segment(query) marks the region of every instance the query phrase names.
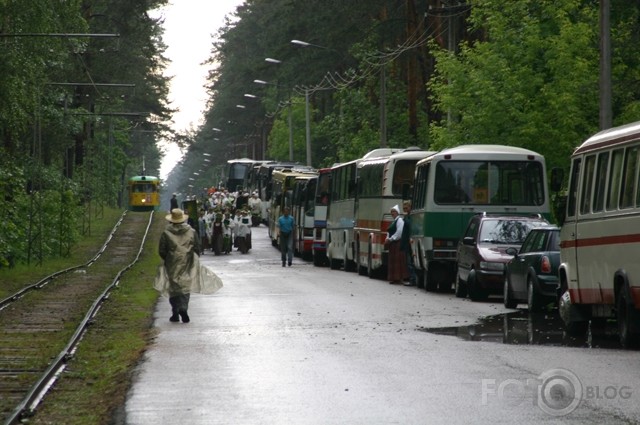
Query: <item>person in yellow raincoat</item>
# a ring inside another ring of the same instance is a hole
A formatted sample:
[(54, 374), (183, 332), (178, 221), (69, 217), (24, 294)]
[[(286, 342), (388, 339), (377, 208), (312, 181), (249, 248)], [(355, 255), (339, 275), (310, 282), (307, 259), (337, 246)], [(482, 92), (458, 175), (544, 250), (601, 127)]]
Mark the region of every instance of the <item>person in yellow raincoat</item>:
[(194, 229), (187, 222), (188, 217), (181, 209), (175, 208), (165, 217), (169, 223), (160, 237), (159, 246), (159, 255), (163, 260), (169, 282), (169, 300), (172, 310), (171, 322), (177, 322), (182, 318), (183, 323), (187, 323), (191, 320), (188, 315), (188, 307), (191, 289), (194, 284), (193, 280), (199, 277), (199, 263), (198, 254), (200, 250), (199, 240)]

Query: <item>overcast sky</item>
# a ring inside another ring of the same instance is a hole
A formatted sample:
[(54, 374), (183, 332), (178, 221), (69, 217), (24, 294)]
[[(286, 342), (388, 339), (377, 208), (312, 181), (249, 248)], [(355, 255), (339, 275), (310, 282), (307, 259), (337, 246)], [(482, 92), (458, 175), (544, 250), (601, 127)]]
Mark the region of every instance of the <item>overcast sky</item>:
[[(163, 39), (167, 47), (165, 55), (171, 62), (167, 68), (166, 75), (173, 76), (169, 98), (172, 107), (180, 109), (173, 117), (174, 129), (181, 131), (192, 127), (197, 128), (201, 121), (207, 98), (204, 87), (208, 68), (201, 65), (210, 55), (213, 38), (224, 24), (225, 16), (235, 11), (236, 7), (242, 4), (245, 0), (171, 0), (169, 5), (156, 12), (164, 18), (164, 34)], [(160, 174), (164, 179), (180, 158), (179, 149), (170, 146), (163, 161)]]

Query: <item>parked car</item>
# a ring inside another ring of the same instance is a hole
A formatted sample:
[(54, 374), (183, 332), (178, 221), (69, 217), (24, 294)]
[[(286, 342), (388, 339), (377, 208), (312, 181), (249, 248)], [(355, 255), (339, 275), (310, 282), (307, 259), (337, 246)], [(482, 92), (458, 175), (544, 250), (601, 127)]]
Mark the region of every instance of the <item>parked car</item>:
[(513, 256), (506, 253), (507, 248), (518, 249), (531, 229), (550, 225), (547, 221), (539, 215), (533, 216), (519, 216), (491, 215), (483, 213), (472, 216), (457, 249), (457, 273), (455, 285), (455, 292), (457, 297), (464, 297), (468, 294), (473, 301), (485, 299), (491, 294), (502, 294), (504, 289), (505, 265)]
[(519, 250), (511, 247), (506, 250), (507, 254), (514, 257), (506, 264), (503, 295), (505, 308), (514, 308), (520, 303), (527, 303), (529, 311), (539, 311), (543, 306), (557, 299), (558, 275), (558, 270), (560, 262), (560, 228), (553, 226), (535, 228), (530, 231)]

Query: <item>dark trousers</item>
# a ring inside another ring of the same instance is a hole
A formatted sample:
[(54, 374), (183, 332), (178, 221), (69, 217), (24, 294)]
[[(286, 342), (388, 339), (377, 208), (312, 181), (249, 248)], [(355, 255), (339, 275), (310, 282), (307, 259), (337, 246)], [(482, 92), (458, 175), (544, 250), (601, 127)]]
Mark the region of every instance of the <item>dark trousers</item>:
[(406, 258), (407, 266), (409, 273), (409, 278), (411, 283), (416, 284), (417, 284), (417, 276), (415, 266), (413, 259), (413, 256), (411, 251), (406, 251)]
[(180, 295), (172, 296), (168, 299), (172, 308), (172, 315), (176, 315), (182, 312), (186, 313), (188, 309), (189, 300), (190, 298), (190, 294), (184, 294)]
[(281, 232), (279, 236), (281, 256), (281, 258), (283, 265), (287, 260), (290, 265), (293, 258), (293, 237), (291, 233), (285, 233)]

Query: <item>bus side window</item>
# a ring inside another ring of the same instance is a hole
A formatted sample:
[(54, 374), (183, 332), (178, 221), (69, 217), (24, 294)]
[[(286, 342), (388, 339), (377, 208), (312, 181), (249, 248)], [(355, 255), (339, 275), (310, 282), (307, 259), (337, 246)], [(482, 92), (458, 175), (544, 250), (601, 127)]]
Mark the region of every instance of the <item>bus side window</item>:
[(620, 195), (621, 182), (623, 163), (623, 149), (618, 149), (613, 152), (612, 160), (610, 170), (610, 174), (607, 198), (607, 210), (615, 210), (618, 206), (618, 202)]
[(592, 192), (593, 180), (595, 168), (595, 155), (590, 155), (585, 160), (585, 169), (582, 187), (581, 200), (580, 210), (580, 214), (587, 214), (590, 212), (591, 196)]
[(607, 171), (609, 159), (609, 152), (603, 152), (598, 157), (598, 161), (596, 178), (595, 183), (593, 212), (599, 212), (603, 211), (604, 207), (606, 181)]
[(638, 146), (626, 149), (626, 153), (624, 171), (622, 182), (622, 186), (620, 204), (620, 208), (628, 208), (634, 206), (635, 183), (637, 179), (638, 151)]

